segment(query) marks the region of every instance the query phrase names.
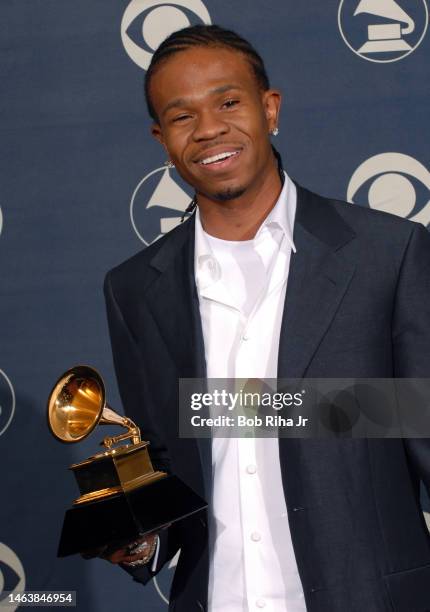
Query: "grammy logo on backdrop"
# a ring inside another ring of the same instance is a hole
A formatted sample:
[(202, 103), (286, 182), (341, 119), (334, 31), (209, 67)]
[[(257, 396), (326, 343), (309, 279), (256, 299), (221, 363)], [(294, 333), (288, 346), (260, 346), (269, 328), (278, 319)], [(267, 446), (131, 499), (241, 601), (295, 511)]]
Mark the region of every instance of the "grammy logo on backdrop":
[(415, 24), (412, 18), (393, 0), (361, 0), (358, 5), (354, 15), (365, 13), (385, 18), (388, 23), (380, 24), (374, 24), (368, 25), (368, 41), (357, 51), (360, 53), (375, 53), (412, 50), (412, 47), (401, 37), (413, 32), (415, 28)]
[(184, 213), (192, 198), (192, 194), (187, 186), (178, 175), (177, 171), (163, 166), (151, 171), (144, 176), (135, 188), (130, 201), (130, 217), (132, 226), (139, 239), (147, 246), (171, 230), (179, 224)]
[(340, 33), (345, 43), (356, 55), (368, 61), (381, 63), (397, 61), (412, 53), (421, 43), (426, 33), (428, 26), (428, 9), (426, 0), (340, 0), (338, 12), (338, 25)]

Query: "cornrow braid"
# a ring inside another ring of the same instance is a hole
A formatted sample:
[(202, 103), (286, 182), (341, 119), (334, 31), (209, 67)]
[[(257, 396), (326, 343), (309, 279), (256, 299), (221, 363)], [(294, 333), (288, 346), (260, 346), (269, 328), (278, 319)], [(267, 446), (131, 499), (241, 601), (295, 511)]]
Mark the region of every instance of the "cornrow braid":
[(149, 114), (154, 121), (158, 122), (158, 118), (150, 98), (150, 83), (153, 75), (162, 62), (177, 53), (193, 47), (227, 47), (243, 54), (249, 62), (254, 73), (258, 86), (265, 92), (270, 86), (268, 76), (262, 58), (250, 43), (234, 32), (223, 28), (217, 25), (195, 25), (174, 32), (162, 42), (153, 55), (150, 65), (146, 73), (144, 87), (146, 102)]

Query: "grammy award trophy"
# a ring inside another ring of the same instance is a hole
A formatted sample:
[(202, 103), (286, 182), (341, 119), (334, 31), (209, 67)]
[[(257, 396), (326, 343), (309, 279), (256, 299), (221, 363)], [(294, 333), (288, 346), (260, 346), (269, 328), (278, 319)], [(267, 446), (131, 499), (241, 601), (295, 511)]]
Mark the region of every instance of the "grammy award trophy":
[(205, 508), (207, 503), (176, 476), (154, 470), (148, 451), (149, 442), (141, 440), (139, 428), (129, 419), (118, 414), (106, 404), (105, 386), (102, 378), (96, 370), (88, 366), (77, 366), (65, 372), (55, 384), (48, 401), (48, 423), (52, 434), (63, 443), (74, 443), (83, 440), (99, 425), (120, 425), (128, 431), (114, 437), (106, 436), (102, 442), (104, 450), (79, 463), (70, 466), (79, 487), (80, 495), (65, 515), (58, 551), (58, 557), (79, 553), (83, 554), (105, 546), (121, 546), (146, 534), (160, 529)]

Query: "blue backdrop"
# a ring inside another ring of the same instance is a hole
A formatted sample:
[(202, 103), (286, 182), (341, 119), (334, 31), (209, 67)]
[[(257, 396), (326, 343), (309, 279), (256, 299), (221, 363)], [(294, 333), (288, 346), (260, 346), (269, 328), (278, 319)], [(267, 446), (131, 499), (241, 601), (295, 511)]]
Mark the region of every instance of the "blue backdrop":
[(157, 0), (3, 0), (0, 5), (1, 58), (0, 219), (0, 426), (1, 472), (0, 589), (77, 590), (79, 611), (107, 612), (119, 609), (163, 611), (173, 568), (166, 568), (157, 582), (143, 589), (118, 568), (100, 560), (85, 562), (79, 558), (56, 559), (56, 549), (64, 511), (77, 495), (76, 485), (65, 467), (95, 452), (100, 433), (76, 447), (65, 447), (51, 438), (46, 425), (46, 398), (60, 372), (77, 363), (90, 363), (104, 373), (111, 405), (120, 407), (113, 371), (101, 286), (106, 271), (170, 229), (178, 220), (191, 194), (174, 171), (163, 168), (164, 152), (151, 140), (141, 86), (153, 50), (169, 32), (191, 23), (211, 22), (230, 27), (251, 40), (266, 60), (271, 80), (284, 94), (278, 145), (289, 174), (302, 184), (322, 194), (389, 211), (430, 225), (430, 176), (428, 104), (430, 100), (428, 12), (427, 0), (350, 0), (302, 3), (291, 0), (244, 0), (234, 3), (223, 0), (187, 0), (164, 2)]

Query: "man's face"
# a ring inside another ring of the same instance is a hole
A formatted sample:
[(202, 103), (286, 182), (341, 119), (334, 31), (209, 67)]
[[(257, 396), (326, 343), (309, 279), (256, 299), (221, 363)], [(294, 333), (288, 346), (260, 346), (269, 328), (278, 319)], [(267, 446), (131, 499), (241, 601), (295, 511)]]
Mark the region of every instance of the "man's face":
[(280, 94), (274, 90), (263, 91), (259, 88), (251, 66), (244, 54), (222, 47), (195, 47), (185, 51), (178, 52), (161, 64), (152, 77), (150, 89), (151, 100), (159, 119), (152, 129), (153, 134), (165, 147), (168, 155), (184, 180), (194, 187), (197, 193), (216, 200), (229, 200), (240, 196), (263, 182), (267, 172), (273, 172), (273, 158), (268, 133), (277, 123), (280, 101)]

